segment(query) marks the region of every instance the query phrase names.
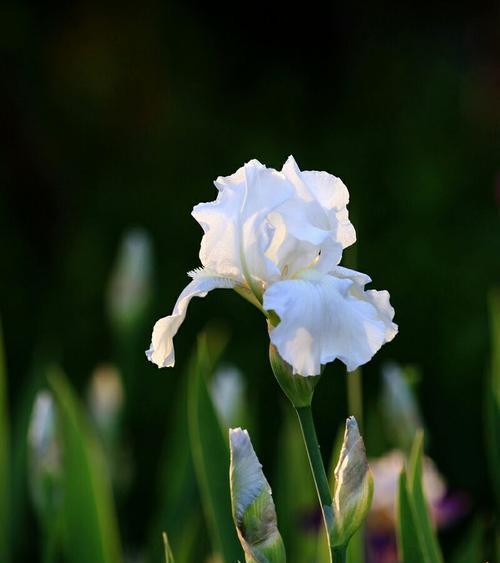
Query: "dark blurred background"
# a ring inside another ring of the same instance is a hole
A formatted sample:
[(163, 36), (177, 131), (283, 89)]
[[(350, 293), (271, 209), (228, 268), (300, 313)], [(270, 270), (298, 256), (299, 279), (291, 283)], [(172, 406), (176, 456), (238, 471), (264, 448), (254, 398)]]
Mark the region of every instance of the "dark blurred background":
[[(60, 363), (76, 387), (82, 389), (96, 363), (113, 360), (114, 346), (105, 306), (109, 279), (121, 237), (129, 227), (140, 226), (152, 235), (155, 257), (155, 300), (130, 357), (134, 372), (135, 417), (130, 429), (141, 457), (139, 486), (131, 501), (127, 534), (139, 544), (146, 532), (141, 523), (154, 501), (154, 490), (147, 477), (155, 471), (170, 406), (198, 332), (214, 317), (225, 323), (232, 335), (226, 357), (239, 365), (247, 376), (251, 399), (262, 421), (274, 417), (279, 394), (267, 364), (267, 334), (260, 314), (232, 292), (215, 292), (204, 300), (195, 300), (176, 340), (177, 368), (159, 371), (144, 358), (154, 320), (169, 313), (187, 279), (185, 272), (197, 266), (201, 229), (189, 215), (193, 204), (214, 199), (213, 178), (231, 173), (252, 157), (278, 169), (291, 153), (303, 169), (327, 170), (343, 178), (351, 193), (350, 213), (358, 233), (356, 267), (373, 278), (375, 288), (389, 290), (401, 333), (364, 370), (365, 405), (376, 395), (381, 361), (391, 359), (416, 365), (421, 373), (419, 396), (429, 432), (428, 449), (451, 487), (469, 494), (475, 511), (488, 511), (490, 500), (483, 443), (482, 402), (490, 347), (486, 295), (499, 280), (500, 128), (500, 11), (497, 3), (439, 4), (385, 2), (280, 5), (269, 3), (231, 4), (146, 0), (140, 3), (57, 2), (3, 2), (0, 11), (1, 94), (0, 105), (3, 145), (0, 155), (0, 249), (3, 265), (0, 280), (0, 306), (8, 359), (10, 407), (15, 413), (39, 356)], [(315, 404), (322, 443), (332, 444), (331, 428), (347, 414), (344, 373), (340, 366), (329, 366)], [(272, 457), (273, 436), (261, 431), (262, 459)]]

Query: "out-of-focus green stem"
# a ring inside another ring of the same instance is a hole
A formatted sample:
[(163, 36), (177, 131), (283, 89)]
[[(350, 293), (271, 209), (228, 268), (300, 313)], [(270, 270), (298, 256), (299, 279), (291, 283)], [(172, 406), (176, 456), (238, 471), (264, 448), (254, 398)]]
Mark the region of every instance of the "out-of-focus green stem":
[(333, 525), (333, 520), (332, 499), (329, 484), (320, 451), (313, 419), (311, 406), (305, 406), (296, 408), (306, 449), (322, 511), (323, 519), (326, 530), (331, 559), (332, 562), (337, 563), (330, 545), (330, 535)]
[(349, 416), (354, 416), (361, 432), (363, 428), (363, 400), (362, 393), (361, 370), (357, 369), (353, 372), (347, 374), (347, 386), (348, 412)]

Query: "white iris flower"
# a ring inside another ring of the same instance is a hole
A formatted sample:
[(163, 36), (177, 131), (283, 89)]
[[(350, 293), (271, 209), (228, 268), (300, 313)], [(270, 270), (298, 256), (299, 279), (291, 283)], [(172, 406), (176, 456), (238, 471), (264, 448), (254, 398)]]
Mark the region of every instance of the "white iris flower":
[(270, 339), (283, 359), (291, 365), (294, 373), (307, 376), (320, 374), (321, 366), (340, 358), (350, 372), (369, 361), (385, 342), (392, 340), (397, 332), (397, 326), (392, 321), (394, 314), (387, 291), (365, 290), (365, 285), (372, 281), (367, 275), (339, 266), (343, 249), (353, 244), (356, 239), (355, 230), (348, 217), (349, 191), (340, 179), (325, 172), (301, 171), (291, 155), (280, 171), (268, 168), (256, 160), (249, 161), (233, 175), (216, 179), (215, 185), (219, 192), (215, 201), (195, 206), (192, 214), (204, 230), (200, 252), (202, 267), (189, 273), (192, 280), (179, 296), (171, 316), (162, 318), (155, 324), (148, 359), (161, 367), (174, 366), (173, 338), (185, 318), (189, 302), (194, 297), (202, 297), (215, 288), (233, 288), (257, 305), (270, 319)]

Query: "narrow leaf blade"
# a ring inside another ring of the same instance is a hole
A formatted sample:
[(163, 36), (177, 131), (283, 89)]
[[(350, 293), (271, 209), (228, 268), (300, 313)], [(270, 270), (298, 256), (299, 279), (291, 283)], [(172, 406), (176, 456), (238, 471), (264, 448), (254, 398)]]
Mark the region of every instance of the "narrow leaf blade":
[(175, 563), (170, 545), (166, 531), (165, 533), (164, 531), (162, 535), (164, 547), (165, 561), (165, 563)]
[(230, 487), (229, 482), (229, 449), (228, 444), (222, 433), (222, 430), (209, 394), (205, 377), (211, 368), (205, 336), (199, 339), (197, 357), (190, 374), (188, 402), (188, 409), (189, 427), (193, 458), (201, 495), (204, 510), (211, 534), (214, 550), (220, 553), (224, 563), (231, 563), (242, 558), (242, 552), (238, 542), (231, 515)]
[(52, 372), (49, 377), (49, 382), (57, 403), (61, 423), (63, 450), (63, 498), (64, 532), (67, 561), (74, 563), (116, 563), (121, 561), (121, 556), (118, 535), (118, 529), (115, 517), (110, 483), (102, 454), (86, 420), (82, 407), (65, 377), (60, 372)]
[(400, 475), (397, 502), (397, 537), (399, 558), (404, 563), (421, 563), (426, 561), (424, 554), (421, 547), (417, 532), (407, 488), (407, 475), (405, 470), (403, 469)]
[(408, 492), (414, 520), (421, 547), (424, 553), (425, 557), (424, 561), (431, 563), (443, 563), (443, 559), (437, 539), (430, 517), (427, 502), (424, 494), (422, 477), (423, 477), (422, 463), (423, 447), (423, 432), (419, 431), (416, 435), (413, 446), (409, 462), (408, 473)]

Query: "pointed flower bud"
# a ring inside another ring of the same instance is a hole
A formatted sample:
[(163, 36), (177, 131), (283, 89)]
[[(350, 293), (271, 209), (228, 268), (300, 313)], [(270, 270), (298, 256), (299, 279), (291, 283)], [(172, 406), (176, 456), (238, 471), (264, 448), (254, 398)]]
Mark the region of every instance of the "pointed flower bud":
[(151, 298), (152, 288), (152, 271), (153, 267), (152, 248), (150, 237), (144, 230), (136, 228), (127, 232), (122, 241), (110, 282), (108, 298), (108, 306), (111, 319), (118, 328), (127, 330), (135, 325), (137, 321), (141, 319), (146, 310)]
[(275, 346), (270, 343), (269, 354), (271, 367), (277, 381), (285, 394), (291, 402), (293, 406), (297, 408), (311, 405), (314, 390), (320, 378), (320, 374), (313, 376), (304, 376), (293, 373), (292, 366), (283, 360)]
[(29, 483), (34, 504), (37, 511), (43, 521), (52, 518), (61, 500), (61, 490), (59, 485), (61, 476), (61, 456), (60, 445), (57, 435), (57, 424), (55, 407), (52, 395), (47, 391), (40, 391), (35, 398), (28, 433)]
[(231, 496), (233, 516), (240, 542), (245, 552), (247, 563), (284, 563), (286, 558), (284, 545), (277, 526), (277, 517), (270, 487), (262, 471), (262, 467), (253, 448), (247, 431), (239, 428), (229, 430), (231, 458), (230, 473)]
[(210, 391), (217, 413), (223, 422), (228, 426), (234, 426), (241, 423), (241, 419), (245, 410), (244, 403), (246, 387), (246, 383), (242, 372), (234, 365), (230, 364), (226, 364), (217, 369), (210, 383)]
[(358, 426), (354, 417), (349, 417), (346, 421), (345, 435), (338, 462), (334, 472), (335, 480), (334, 496), (333, 500), (334, 524), (331, 534), (331, 540), (332, 546), (347, 546), (348, 541), (361, 525), (367, 514), (370, 507), (373, 493), (373, 479), (367, 461), (364, 444), (359, 432)]
[(418, 429), (422, 428), (422, 422), (418, 406), (409, 384), (405, 376), (405, 372), (397, 363), (388, 363), (383, 368), (382, 411), (387, 424), (387, 429), (390, 433), (393, 440), (397, 446), (407, 452), (410, 451), (415, 435)]

